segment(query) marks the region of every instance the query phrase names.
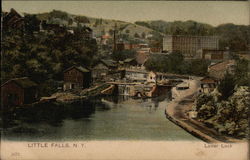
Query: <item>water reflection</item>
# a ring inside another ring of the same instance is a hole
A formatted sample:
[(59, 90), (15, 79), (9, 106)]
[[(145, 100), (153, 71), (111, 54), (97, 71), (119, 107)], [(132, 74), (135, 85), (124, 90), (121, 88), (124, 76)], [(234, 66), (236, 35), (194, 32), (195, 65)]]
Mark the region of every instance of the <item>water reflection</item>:
[(75, 140), (93, 140), (97, 139), (102, 140), (119, 139), (128, 140), (137, 139), (160, 140), (181, 139), (186, 138), (190, 139), (194, 138), (184, 131), (167, 120), (164, 114), (164, 110), (168, 102), (168, 97), (161, 97), (149, 99), (135, 99), (123, 96), (106, 96), (72, 103), (70, 104), (61, 104), (55, 103), (33, 106), (29, 108), (18, 109), (14, 110), (15, 116), (9, 116), (10, 120), (15, 123), (6, 127), (5, 128), (3, 138), (9, 139), (20, 140)]

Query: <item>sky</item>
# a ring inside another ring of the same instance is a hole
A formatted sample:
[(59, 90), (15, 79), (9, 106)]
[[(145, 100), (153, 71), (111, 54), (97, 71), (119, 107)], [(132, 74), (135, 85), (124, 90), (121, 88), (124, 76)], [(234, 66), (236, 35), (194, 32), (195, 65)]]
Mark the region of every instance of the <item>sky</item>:
[(72, 14), (83, 15), (97, 18), (112, 19), (126, 21), (130, 22), (152, 20), (157, 20), (174, 21), (179, 20), (183, 21), (190, 20), (194, 20), (200, 22), (207, 23), (216, 26), (220, 24), (229, 23), (248, 25), (250, 24), (250, 7), (248, 1), (188, 1), (145, 1), (52, 1), (9, 1), (5, 0), (7, 1), (2, 1), (2, 11), (9, 11), (10, 8), (13, 8), (22, 13), (40, 13), (52, 11), (53, 9), (65, 11)]

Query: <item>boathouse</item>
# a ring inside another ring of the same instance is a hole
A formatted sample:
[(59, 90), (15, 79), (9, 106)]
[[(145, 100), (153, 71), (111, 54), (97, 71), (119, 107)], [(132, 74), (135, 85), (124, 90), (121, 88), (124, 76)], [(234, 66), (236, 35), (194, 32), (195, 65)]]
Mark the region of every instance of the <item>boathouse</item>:
[(64, 91), (68, 90), (77, 89), (83, 89), (89, 87), (91, 84), (91, 72), (87, 69), (81, 66), (72, 66), (64, 71), (64, 82), (63, 89)]
[(16, 78), (8, 80), (8, 81), (1, 85), (1, 99), (3, 107), (18, 106), (25, 104), (29, 104), (35, 102), (37, 99), (38, 94), (37, 93), (37, 84), (26, 77), (21, 77), (23, 78)]

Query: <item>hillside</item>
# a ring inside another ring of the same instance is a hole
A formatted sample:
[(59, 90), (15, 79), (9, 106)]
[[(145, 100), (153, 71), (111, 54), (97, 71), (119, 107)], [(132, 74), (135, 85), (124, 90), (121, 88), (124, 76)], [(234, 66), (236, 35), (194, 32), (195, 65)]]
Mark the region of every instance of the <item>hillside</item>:
[(135, 22), (135, 24), (147, 27), (157, 31), (161, 32), (165, 34), (198, 34), (202, 35), (204, 34), (208, 35), (213, 34), (213, 26), (209, 25), (210, 24), (201, 23), (189, 20), (190, 21), (180, 21), (168, 22), (160, 20), (157, 20), (153, 21), (139, 21)]
[(233, 51), (249, 51), (250, 43), (250, 26), (244, 25), (237, 25), (229, 23), (227, 24), (222, 24), (218, 26), (213, 26), (208, 24), (202, 23), (197, 22), (189, 20), (190, 21), (179, 21), (169, 22), (158, 20), (156, 21), (139, 21), (135, 22), (135, 24), (143, 26), (165, 34), (182, 35), (189, 35), (208, 36), (212, 35), (221, 37), (220, 38), (220, 47), (223, 49), (228, 48)]
[(76, 15), (70, 14), (66, 12), (55, 10), (51, 11), (53, 12), (37, 14), (38, 19), (42, 20), (46, 20), (50, 22), (51, 23), (56, 23), (61, 24), (66, 26), (70, 24), (76, 26), (77, 26), (77, 22), (83, 25), (86, 25), (92, 28), (95, 36), (100, 36), (104, 34), (105, 33), (111, 33), (111, 30), (113, 30), (115, 25), (117, 25), (118, 32), (121, 34), (125, 34), (129, 36), (130, 37), (134, 37), (135, 34), (138, 34), (140, 36), (144, 34), (147, 35), (154, 33), (158, 33), (158, 31), (156, 31), (147, 27), (131, 23), (118, 20), (106, 19), (89, 17), (81, 15)]
[(41, 20), (46, 20), (50, 23), (57, 23), (61, 24), (65, 26), (77, 27), (77, 25), (86, 25), (92, 28), (95, 37), (98, 37), (108, 32), (111, 36), (115, 25), (117, 25), (118, 34), (124, 39), (132, 40), (137, 38), (141, 38), (143, 39), (149, 37), (161, 43), (162, 38), (165, 34), (182, 35), (189, 35), (210, 36), (212, 35), (220, 37), (220, 48), (223, 49), (227, 48), (233, 51), (245, 51), (249, 50), (250, 46), (250, 26), (243, 25), (227, 24), (222, 24), (218, 26), (214, 26), (204, 23), (202, 23), (190, 20), (188, 21), (180, 21), (168, 22), (160, 20), (148, 21), (138, 21), (134, 23), (131, 23), (118, 20), (105, 19), (89, 17), (81, 15), (73, 15), (63, 11), (53, 10), (52, 12), (46, 13), (37, 14), (37, 17)]

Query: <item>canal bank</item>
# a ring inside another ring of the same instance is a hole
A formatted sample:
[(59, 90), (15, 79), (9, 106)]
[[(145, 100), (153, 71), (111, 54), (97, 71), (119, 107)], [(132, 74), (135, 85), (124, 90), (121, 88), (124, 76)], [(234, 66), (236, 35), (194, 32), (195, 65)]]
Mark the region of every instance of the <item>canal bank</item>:
[(177, 91), (174, 87), (173, 91), (173, 95), (179, 95), (165, 108), (165, 114), (167, 118), (168, 119), (194, 136), (206, 142), (212, 143), (227, 142), (240, 142), (242, 141), (233, 138), (222, 135), (221, 135), (215, 130), (211, 128), (209, 128), (202, 123), (193, 119), (188, 116), (188, 112), (191, 111), (195, 101), (195, 97), (199, 89), (199, 81), (197, 80), (190, 80), (189, 85), (189, 89)]

